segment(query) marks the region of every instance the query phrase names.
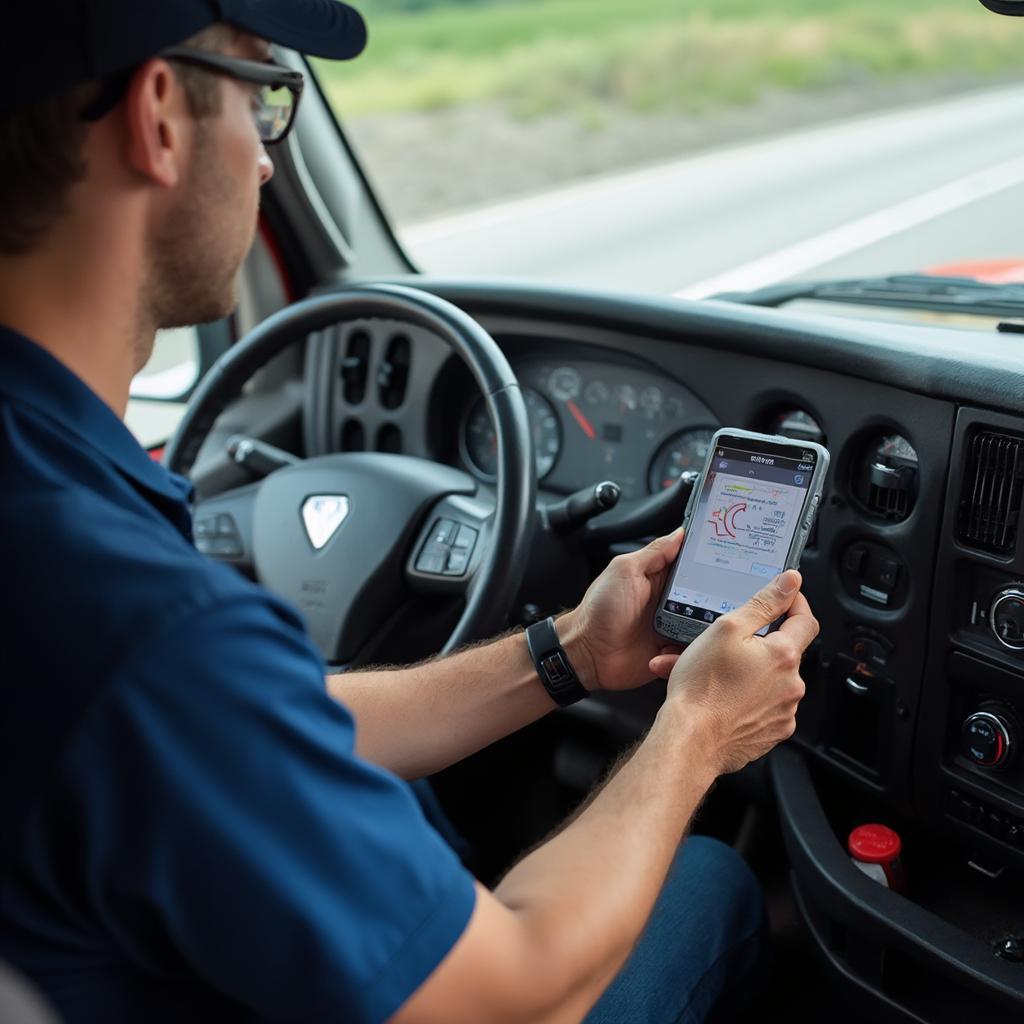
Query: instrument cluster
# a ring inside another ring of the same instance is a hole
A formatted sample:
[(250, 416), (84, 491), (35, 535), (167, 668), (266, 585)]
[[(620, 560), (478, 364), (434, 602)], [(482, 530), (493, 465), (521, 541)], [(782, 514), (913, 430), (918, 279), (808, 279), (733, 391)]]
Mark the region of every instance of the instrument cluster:
[[(516, 366), (531, 423), (538, 478), (543, 489), (568, 493), (607, 478), (621, 485), (624, 498), (638, 498), (674, 484), (683, 473), (701, 470), (717, 420), (708, 408), (684, 386), (641, 368), (598, 361), (577, 360), (566, 362), (533, 359)], [(497, 449), (494, 429), (482, 399), (477, 401), (465, 412), (460, 433), (460, 454), (468, 469), (484, 481), (495, 480)]]

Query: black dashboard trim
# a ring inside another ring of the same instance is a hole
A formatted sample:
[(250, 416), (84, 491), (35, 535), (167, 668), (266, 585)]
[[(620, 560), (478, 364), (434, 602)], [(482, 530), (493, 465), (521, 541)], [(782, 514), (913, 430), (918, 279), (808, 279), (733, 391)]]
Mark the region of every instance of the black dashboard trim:
[(558, 324), (576, 324), (676, 340), (684, 333), (691, 344), (699, 337), (709, 347), (790, 362), (886, 384), (923, 395), (1018, 412), (1024, 401), (1024, 350), (1018, 337), (1001, 333), (792, 313), (712, 300), (689, 300), (653, 295), (618, 294), (487, 279), (469, 281), (417, 275), (388, 280), (430, 291), (477, 315), (522, 316)]
[[(770, 756), (771, 773), (786, 848), (804, 900), (816, 906), (824, 917), (854, 930), (863, 939), (871, 939), (879, 949), (901, 949), (979, 998), (989, 998), (990, 1004), (979, 1003), (978, 1010), (1013, 1009), (1019, 1013), (1024, 1005), (1024, 974), (1019, 967), (998, 959), (983, 943), (901, 895), (884, 888), (856, 869), (837, 839), (829, 823), (804, 760), (792, 747), (779, 747)], [(861, 977), (857, 982), (887, 1003), (902, 1002)], [(922, 1018), (935, 1021), (964, 1019), (952, 1006), (949, 1016)], [(819, 926), (812, 929), (821, 937), (829, 932)], [(832, 961), (836, 950), (822, 949)]]

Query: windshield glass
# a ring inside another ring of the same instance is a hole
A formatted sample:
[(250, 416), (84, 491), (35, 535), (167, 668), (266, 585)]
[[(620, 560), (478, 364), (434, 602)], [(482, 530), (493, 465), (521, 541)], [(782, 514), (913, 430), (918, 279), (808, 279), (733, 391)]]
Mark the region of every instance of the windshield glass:
[(696, 297), (761, 288), (784, 281), (907, 273), (958, 274), (996, 281), (1024, 279), (1024, 245), (1013, 225), (1024, 215), (1024, 168), (1020, 124), (1024, 114), (1024, 19), (997, 17), (972, 0), (628, 0), (363, 0), (371, 45), (354, 63), (316, 64), (321, 81), (410, 257), (423, 271), (440, 274), (517, 276), (539, 281)]

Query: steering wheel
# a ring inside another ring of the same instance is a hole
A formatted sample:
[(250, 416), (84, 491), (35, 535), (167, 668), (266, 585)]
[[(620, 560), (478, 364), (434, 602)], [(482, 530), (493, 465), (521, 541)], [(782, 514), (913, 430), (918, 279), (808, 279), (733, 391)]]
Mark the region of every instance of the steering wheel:
[(500, 630), (523, 580), (536, 519), (536, 488), (531, 436), (525, 403), (511, 366), (491, 336), (462, 310), (431, 294), (402, 286), (376, 284), (303, 300), (268, 318), (218, 360), (197, 388), (163, 458), (168, 469), (187, 476), (215, 421), (253, 375), (287, 347), (341, 321), (384, 318), (425, 328), (445, 340), (471, 371), (495, 426), (497, 438), (497, 495), (485, 494), (470, 474), (424, 459), (385, 453), (329, 454), (284, 465), (257, 482), (229, 490), (199, 503), (193, 512), (197, 547), (251, 571), (259, 582), (294, 603), (306, 617), (312, 638), (330, 665), (358, 664), (382, 628), (414, 596), (465, 597), (465, 608), (442, 650), (447, 652)]

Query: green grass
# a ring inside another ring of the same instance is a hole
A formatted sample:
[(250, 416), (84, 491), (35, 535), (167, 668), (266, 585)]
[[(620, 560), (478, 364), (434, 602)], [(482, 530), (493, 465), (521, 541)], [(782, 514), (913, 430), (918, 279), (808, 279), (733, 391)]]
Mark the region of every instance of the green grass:
[(807, 90), (872, 79), (964, 73), (976, 76), (1024, 73), (1024, 20), (1001, 18), (984, 11), (975, 0), (703, 0), (467, 0), (439, 3), (421, 0), (357, 0), (369, 23), (370, 43), (365, 54), (352, 63), (318, 65), (328, 93), (343, 116), (434, 110), (480, 103), (499, 103), (520, 118), (571, 110), (598, 121), (595, 111), (609, 105), (641, 111), (705, 110), (750, 103), (768, 90)]

